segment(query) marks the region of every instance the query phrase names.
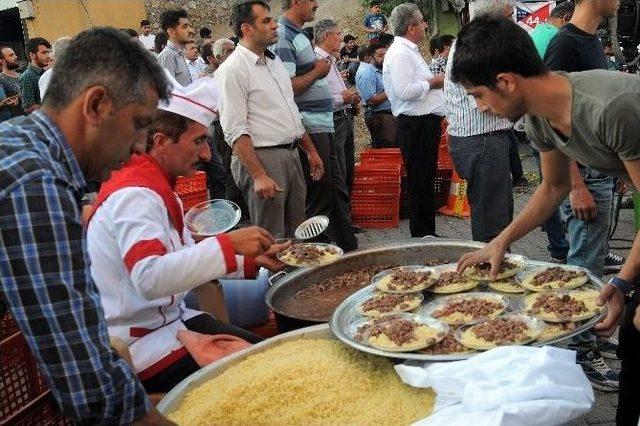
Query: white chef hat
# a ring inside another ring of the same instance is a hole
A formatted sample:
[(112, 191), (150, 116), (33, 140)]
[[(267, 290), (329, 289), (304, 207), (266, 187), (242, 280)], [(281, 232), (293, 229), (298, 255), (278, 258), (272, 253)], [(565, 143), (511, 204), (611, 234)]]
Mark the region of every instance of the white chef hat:
[(165, 70), (167, 77), (172, 84), (172, 95), (169, 100), (160, 102), (158, 108), (162, 110), (172, 112), (190, 119), (209, 127), (217, 115), (220, 98), (220, 91), (216, 81), (209, 77), (203, 77), (186, 86), (181, 86), (173, 77), (169, 72)]

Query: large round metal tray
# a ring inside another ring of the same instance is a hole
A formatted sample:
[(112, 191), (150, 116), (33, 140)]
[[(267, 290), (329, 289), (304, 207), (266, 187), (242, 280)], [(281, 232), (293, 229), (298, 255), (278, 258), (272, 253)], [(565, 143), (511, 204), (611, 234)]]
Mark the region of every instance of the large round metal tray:
[(302, 339), (335, 339), (327, 324), (323, 324), (293, 331), (271, 338), (220, 360), (209, 365), (192, 374), (181, 382), (168, 393), (163, 398), (156, 407), (161, 414), (166, 415), (178, 409), (183, 399), (187, 393), (205, 382), (218, 376), (228, 369), (243, 361), (249, 356), (257, 354), (280, 344), (290, 341)]
[[(334, 312), (330, 324), (331, 329), (337, 338), (356, 349), (373, 354), (393, 358), (418, 360), (423, 361), (452, 361), (470, 358), (480, 352), (445, 355), (432, 355), (416, 353), (402, 353), (382, 351), (360, 343), (352, 338), (353, 324), (361, 323), (364, 318), (358, 311), (357, 307), (361, 302), (370, 297), (376, 290), (374, 285), (370, 285), (348, 297)], [(531, 343), (532, 346), (539, 346), (550, 345), (564, 341), (590, 329), (606, 315), (606, 308), (600, 314), (581, 324), (570, 333), (548, 341)], [(477, 292), (481, 291), (501, 294), (509, 299), (509, 307), (506, 313), (520, 312), (525, 308), (521, 300), (532, 292), (517, 294), (508, 294), (495, 291), (483, 282), (472, 291)], [(590, 287), (600, 289), (605, 284), (598, 278), (587, 271), (590, 281), (579, 289), (585, 289)], [(535, 268), (553, 266), (559, 266), (551, 263), (530, 260), (522, 273)], [(420, 313), (427, 304), (440, 297), (449, 296), (431, 293), (426, 290), (424, 301), (417, 312)]]

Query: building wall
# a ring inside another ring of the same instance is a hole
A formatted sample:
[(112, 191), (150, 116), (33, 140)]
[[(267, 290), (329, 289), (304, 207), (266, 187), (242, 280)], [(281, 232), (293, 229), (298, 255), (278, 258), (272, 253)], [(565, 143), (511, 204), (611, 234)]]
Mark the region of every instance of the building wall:
[(46, 38), (51, 42), (64, 35), (72, 36), (93, 26), (112, 26), (118, 28), (132, 28), (138, 30), (140, 20), (145, 18), (146, 14), (143, 0), (33, 0), (34, 18), (25, 20), (26, 37), (33, 37), (38, 36)]

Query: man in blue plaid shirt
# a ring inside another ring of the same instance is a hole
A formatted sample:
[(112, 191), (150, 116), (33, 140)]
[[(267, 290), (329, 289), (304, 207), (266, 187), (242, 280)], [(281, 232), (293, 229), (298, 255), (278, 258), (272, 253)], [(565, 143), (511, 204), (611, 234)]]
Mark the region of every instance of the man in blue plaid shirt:
[(77, 35), (58, 61), (42, 108), (28, 116), (15, 118), (0, 124), (0, 299), (9, 309), (24, 335), (63, 413), (78, 423), (93, 424), (168, 423), (153, 407), (144, 389), (128, 365), (111, 349), (99, 293), (90, 276), (89, 263), (80, 215), (80, 202), (87, 180), (105, 181), (112, 171), (128, 160), (135, 145), (144, 146), (148, 127), (154, 117), (159, 99), (167, 99), (169, 88), (161, 68), (142, 46), (114, 29), (96, 28)]

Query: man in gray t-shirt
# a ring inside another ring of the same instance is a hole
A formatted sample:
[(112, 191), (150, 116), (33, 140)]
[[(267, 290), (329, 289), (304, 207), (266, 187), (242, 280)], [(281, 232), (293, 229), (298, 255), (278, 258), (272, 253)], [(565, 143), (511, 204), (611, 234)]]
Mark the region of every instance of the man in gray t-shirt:
[[(630, 178), (636, 188), (640, 188), (640, 76), (598, 70), (570, 74), (547, 72), (528, 34), (513, 22), (505, 19), (477, 18), (462, 28), (458, 36), (452, 70), (453, 80), (461, 83), (469, 94), (475, 98), (478, 108), (515, 121), (527, 113), (527, 135), (541, 151), (543, 178), (541, 184), (518, 217), (499, 235), (481, 250), (463, 256), (458, 263), (460, 272), (476, 262), (492, 262), (492, 276), (496, 276), (500, 262), (512, 243), (533, 230), (555, 210), (571, 189), (570, 159), (607, 174)], [(637, 387), (640, 383), (640, 287), (640, 237), (636, 239), (628, 258), (619, 273), (604, 286), (598, 301), (599, 305), (608, 304), (607, 317), (593, 328), (596, 333), (610, 336), (617, 328), (627, 296), (627, 304), (619, 335), (618, 354), (622, 362), (619, 378), (619, 396), (616, 423), (637, 425), (640, 417), (640, 406), (637, 402)]]

